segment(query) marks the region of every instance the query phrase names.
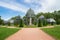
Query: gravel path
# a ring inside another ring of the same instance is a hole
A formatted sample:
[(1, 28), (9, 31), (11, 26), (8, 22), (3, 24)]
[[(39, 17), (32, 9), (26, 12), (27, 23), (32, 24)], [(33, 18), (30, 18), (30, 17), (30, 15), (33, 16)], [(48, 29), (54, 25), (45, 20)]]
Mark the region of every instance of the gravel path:
[(20, 30), (16, 33), (5, 39), (6, 40), (56, 40), (50, 36), (41, 30), (42, 29), (36, 28), (22, 28), (22, 30)]

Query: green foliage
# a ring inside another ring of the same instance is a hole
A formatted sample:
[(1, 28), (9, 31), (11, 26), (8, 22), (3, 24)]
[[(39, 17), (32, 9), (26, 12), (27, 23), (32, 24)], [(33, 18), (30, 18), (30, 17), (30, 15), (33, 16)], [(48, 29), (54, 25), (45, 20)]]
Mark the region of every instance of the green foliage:
[(52, 13), (48, 13), (50, 12), (46, 13), (39, 13), (35, 16), (38, 18), (42, 15), (44, 15), (46, 19), (47, 18), (54, 18), (54, 14)]
[(36, 16), (38, 19), (41, 15), (45, 15), (44, 16), (46, 19), (51, 18), (55, 19), (57, 24), (60, 24), (60, 9), (59, 11), (55, 11), (51, 13), (50, 12), (46, 13), (44, 13), (42, 12), (37, 14)]
[(39, 18), (38, 23), (38, 27), (42, 27), (43, 25), (42, 19), (41, 21)]
[(37, 23), (38, 22), (34, 21), (34, 25), (37, 25)]
[(45, 18), (54, 18), (54, 14), (52, 13), (48, 13), (44, 14)]
[(23, 21), (21, 18), (19, 27), (23, 27), (24, 26)]
[(42, 15), (45, 15), (42, 13), (43, 12), (39, 13), (35, 16), (38, 18)]
[(47, 24), (47, 22), (44, 18), (43, 22), (43, 26), (46, 26)]
[(8, 22), (7, 25), (10, 26), (11, 24), (12, 23)]
[(47, 22), (44, 18), (43, 20), (39, 19), (38, 22), (38, 27), (46, 26), (47, 24)]
[(56, 13), (55, 16), (54, 16), (57, 24), (60, 24), (60, 13)]
[(3, 23), (3, 20), (1, 19), (1, 15), (0, 18), (0, 25), (4, 24)]
[(17, 26), (20, 24), (20, 18), (21, 20), (20, 16), (17, 16), (13, 18), (14, 20), (14, 25)]
[(57, 19), (56, 22), (58, 24), (60, 24), (60, 19)]
[(6, 40), (4, 39), (18, 31), (20, 29), (12, 28), (6, 28), (0, 27), (0, 40)]

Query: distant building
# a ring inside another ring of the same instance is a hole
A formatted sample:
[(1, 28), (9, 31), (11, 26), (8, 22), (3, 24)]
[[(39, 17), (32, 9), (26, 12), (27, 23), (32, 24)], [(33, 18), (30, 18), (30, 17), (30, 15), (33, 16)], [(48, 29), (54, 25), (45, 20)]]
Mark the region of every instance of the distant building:
[(34, 12), (31, 8), (27, 11), (26, 15), (26, 19), (25, 17), (27, 25), (32, 25), (35, 20), (35, 16)]
[(56, 22), (53, 18), (49, 18), (48, 20), (47, 18), (47, 22)]
[(43, 19), (44, 19), (44, 15), (42, 15), (38, 18)]
[(10, 20), (10, 23), (14, 23), (14, 20)]
[(47, 22), (53, 25), (54, 24), (57, 22), (52, 18), (48, 18), (50, 19), (47, 19)]

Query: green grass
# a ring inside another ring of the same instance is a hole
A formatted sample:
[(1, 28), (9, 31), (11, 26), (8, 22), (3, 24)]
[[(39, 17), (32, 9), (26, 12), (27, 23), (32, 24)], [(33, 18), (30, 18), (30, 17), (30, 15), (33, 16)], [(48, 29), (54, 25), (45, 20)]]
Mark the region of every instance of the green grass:
[(53, 28), (43, 28), (42, 30), (44, 31), (53, 37), (57, 40), (60, 40), (60, 26), (56, 26)]
[(14, 28), (10, 28), (0, 27), (0, 40), (4, 40), (6, 38), (19, 30), (19, 29)]

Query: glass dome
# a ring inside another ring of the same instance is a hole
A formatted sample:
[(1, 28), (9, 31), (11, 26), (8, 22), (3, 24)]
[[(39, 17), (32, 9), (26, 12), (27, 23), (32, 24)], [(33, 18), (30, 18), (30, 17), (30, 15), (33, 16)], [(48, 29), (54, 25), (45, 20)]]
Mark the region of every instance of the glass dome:
[(34, 11), (30, 8), (27, 12), (26, 17), (35, 17)]

